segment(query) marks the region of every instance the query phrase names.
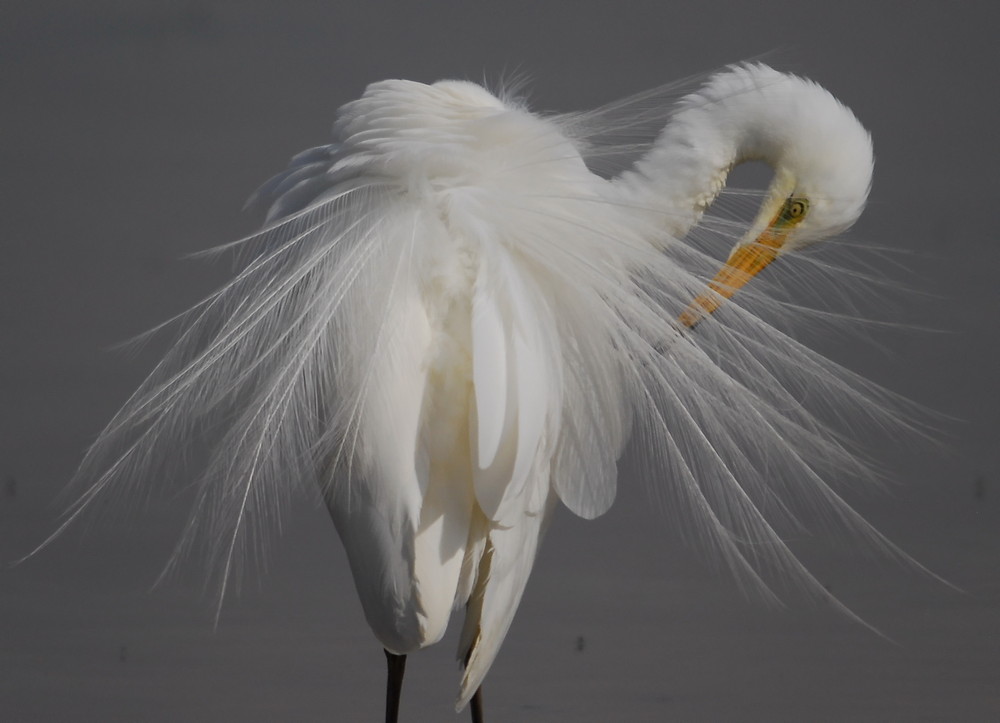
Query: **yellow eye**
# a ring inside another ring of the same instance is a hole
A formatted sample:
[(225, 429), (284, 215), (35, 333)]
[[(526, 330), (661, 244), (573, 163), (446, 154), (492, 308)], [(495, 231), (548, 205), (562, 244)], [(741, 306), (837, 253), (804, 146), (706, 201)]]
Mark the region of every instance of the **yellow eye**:
[(799, 198), (790, 198), (786, 201), (785, 208), (785, 216), (788, 221), (799, 221), (805, 216), (808, 210), (808, 200)]

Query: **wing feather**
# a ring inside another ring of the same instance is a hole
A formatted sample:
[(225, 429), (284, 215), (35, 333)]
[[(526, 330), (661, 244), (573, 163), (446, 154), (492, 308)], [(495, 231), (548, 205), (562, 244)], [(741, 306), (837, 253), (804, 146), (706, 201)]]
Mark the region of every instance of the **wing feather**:
[(456, 702), (456, 710), (461, 710), (479, 687), (489, 670), (509, 629), (528, 580), (543, 534), (558, 501), (557, 495), (549, 493), (548, 464), (535, 466), (532, 474), (538, 487), (545, 490), (546, 501), (543, 509), (535, 513), (524, 513), (518, 516), (516, 524), (492, 529), (478, 574), (489, 582), (480, 586), (470, 602), (459, 650), (462, 656), (468, 655), (458, 698)]
[(472, 306), (473, 376), (475, 392), (477, 431), (476, 447), (477, 453), (477, 469), (488, 470), (494, 465), (507, 424), (507, 408), (508, 386), (507, 362), (508, 352), (504, 320), (497, 295), (489, 283), (486, 270), (482, 268), (475, 285)]
[(552, 325), (542, 296), (535, 291), (530, 280), (503, 249), (493, 249), (480, 269), (473, 300), (473, 357), (477, 425), (473, 429), (478, 456), (473, 473), (477, 498), (488, 519), (503, 522), (529, 507), (537, 512), (538, 502), (528, 482), (545, 428), (559, 412), (560, 389), (554, 355), (543, 331), (546, 324)]

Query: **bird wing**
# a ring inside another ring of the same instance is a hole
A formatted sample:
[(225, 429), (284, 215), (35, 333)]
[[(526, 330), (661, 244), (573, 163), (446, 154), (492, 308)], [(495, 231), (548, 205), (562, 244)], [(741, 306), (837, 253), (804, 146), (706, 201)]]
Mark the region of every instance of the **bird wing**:
[(472, 423), (473, 477), (477, 501), (488, 520), (503, 524), (522, 511), (537, 512), (544, 495), (537, 487), (547, 488), (548, 480), (528, 484), (545, 428), (558, 417), (561, 401), (558, 357), (553, 353), (554, 323), (544, 301), (529, 276), (522, 273), (507, 250), (494, 248), (484, 252), (473, 292), (472, 309), (473, 379), (475, 400)]

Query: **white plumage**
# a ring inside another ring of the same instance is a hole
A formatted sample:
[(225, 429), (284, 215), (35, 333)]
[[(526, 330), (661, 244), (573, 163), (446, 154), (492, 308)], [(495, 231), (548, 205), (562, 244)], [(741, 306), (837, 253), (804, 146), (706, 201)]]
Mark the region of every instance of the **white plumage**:
[[(319, 483), (344, 544), (368, 622), (387, 651), (402, 655), (440, 640), (453, 609), (467, 606), (459, 656), (469, 656), (457, 705), (464, 706), (482, 682), (512, 621), (548, 520), (559, 503), (586, 519), (603, 514), (615, 499), (618, 461), (627, 450), (687, 534), (721, 555), (741, 581), (766, 591), (761, 570), (789, 573), (826, 595), (787, 549), (775, 525), (795, 523), (795, 502), (817, 507), (874, 539), (879, 538), (830, 488), (833, 477), (867, 473), (830, 421), (844, 411), (892, 419), (879, 390), (805, 348), (761, 316), (767, 297), (746, 291), (714, 317), (713, 309), (776, 255), (850, 227), (866, 202), (872, 169), (871, 139), (850, 112), (816, 84), (756, 64), (726, 69), (668, 109), (655, 94), (592, 112), (545, 117), (471, 83), (384, 81), (339, 110), (333, 144), (303, 152), (255, 198), (270, 205), (265, 228), (235, 245), (248, 260), (234, 280), (186, 314), (184, 331), (151, 376), (109, 425), (81, 466), (80, 477), (96, 481), (72, 512), (73, 518), (112, 482), (144, 482), (151, 466), (199, 429), (219, 436), (180, 549), (202, 534), (223, 566), (224, 587), (248, 540), (258, 540), (294, 486)], [(726, 272), (705, 287), (717, 263), (689, 239), (734, 165), (749, 160), (770, 162), (776, 174), (755, 222), (737, 240)], [(617, 142), (655, 124), (658, 132), (639, 145)], [(638, 161), (622, 173), (594, 172), (622, 159)]]

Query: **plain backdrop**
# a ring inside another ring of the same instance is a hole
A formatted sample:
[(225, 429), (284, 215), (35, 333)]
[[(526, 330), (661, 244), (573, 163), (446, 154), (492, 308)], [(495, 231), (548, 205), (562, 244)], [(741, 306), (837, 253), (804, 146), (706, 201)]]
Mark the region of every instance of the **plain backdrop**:
[[(240, 210), (246, 197), (298, 150), (325, 142), (336, 108), (384, 77), (485, 79), (526, 74), (532, 106), (544, 110), (576, 110), (752, 56), (814, 78), (849, 105), (873, 132), (877, 157), (875, 190), (851, 241), (884, 247), (903, 292), (882, 313), (902, 328), (828, 343), (824, 352), (935, 411), (936, 444), (878, 443), (872, 452), (893, 482), (889, 493), (851, 498), (861, 511), (907, 551), (962, 590), (958, 592), (901, 566), (870, 559), (842, 541), (807, 538), (796, 548), (832, 591), (885, 637), (793, 595), (781, 611), (749, 601), (701, 556), (680, 546), (666, 514), (650, 509), (643, 492), (626, 484), (612, 512), (593, 523), (558, 514), (510, 634), (485, 686), (490, 721), (994, 721), (1000, 718), (1000, 408), (997, 268), (997, 11), (988, 3), (872, 2), (453, 2), (5, 1), (0, 8), (0, 563), (0, 719), (7, 721), (379, 721), (383, 702), (383, 657), (362, 616), (339, 544), (325, 512), (306, 499), (293, 510), (265, 571), (249, 576), (213, 630), (213, 600), (195, 569), (151, 591), (184, 518), (169, 493), (123, 515), (95, 517), (19, 567), (9, 565), (52, 531), (66, 499), (58, 496), (87, 445), (154, 363), (163, 341), (128, 356), (109, 348), (186, 308), (223, 281), (229, 267), (180, 257), (250, 232), (261, 219)], [(459, 678), (453, 637), (410, 659), (403, 704), (406, 722), (450, 720)]]

